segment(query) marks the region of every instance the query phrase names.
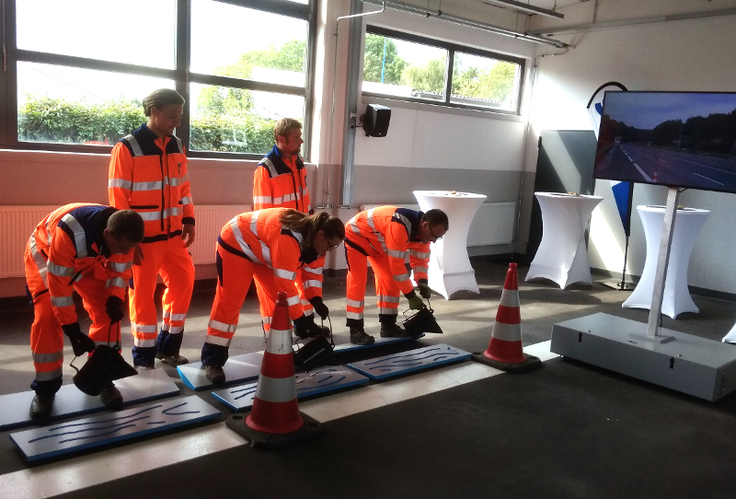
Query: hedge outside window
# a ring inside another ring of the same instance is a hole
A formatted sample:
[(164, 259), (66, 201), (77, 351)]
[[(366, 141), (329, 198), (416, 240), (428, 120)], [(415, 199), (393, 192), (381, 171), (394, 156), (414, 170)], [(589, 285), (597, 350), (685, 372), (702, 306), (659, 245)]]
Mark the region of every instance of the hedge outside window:
[[(17, 134), (8, 129), (0, 134), (0, 147), (83, 151), (89, 146), (111, 145), (146, 121), (140, 101), (156, 88), (176, 88), (188, 102), (177, 133), (189, 151), (201, 155), (237, 154), (258, 159), (273, 147), (272, 126), (281, 116), (302, 120), (307, 136), (310, 38), (313, 0), (275, 0), (266, 4), (260, 0), (230, 0), (226, 3), (213, 0), (131, 0), (122, 11), (118, 4), (93, 0), (12, 0), (7, 20), (14, 21), (15, 30), (4, 30), (5, 37), (17, 33), (11, 44), (18, 46), (8, 62), (18, 70), (0, 74), (3, 120), (11, 123), (17, 119)], [(191, 39), (177, 38), (188, 32)]]

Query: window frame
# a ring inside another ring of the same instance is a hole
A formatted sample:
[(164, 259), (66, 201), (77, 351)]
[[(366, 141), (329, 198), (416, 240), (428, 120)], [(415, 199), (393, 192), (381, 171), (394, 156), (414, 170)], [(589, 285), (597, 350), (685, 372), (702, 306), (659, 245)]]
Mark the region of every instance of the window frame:
[(307, 5), (284, 0), (213, 0), (218, 2), (301, 19), (307, 22), (307, 49), (304, 87), (284, 85), (259, 81), (191, 72), (189, 68), (192, 0), (176, 0), (176, 57), (174, 69), (167, 69), (72, 56), (18, 49), (16, 27), (16, 2), (21, 0), (2, 0), (0, 35), (5, 48), (6, 57), (0, 72), (0, 122), (4, 124), (0, 129), (0, 148), (19, 150), (41, 150), (45, 151), (110, 154), (113, 145), (93, 145), (44, 142), (27, 142), (18, 140), (18, 93), (17, 62), (38, 63), (150, 77), (165, 78), (174, 81), (174, 87), (186, 100), (181, 121), (176, 133), (186, 147), (187, 155), (192, 158), (209, 158), (261, 160), (263, 153), (246, 153), (190, 150), (190, 111), (189, 84), (194, 83), (301, 96), (305, 99), (304, 114), (304, 143), (303, 155), (306, 161), (311, 155), (310, 136), (313, 107), (316, 25), (316, 0), (308, 0)]
[[(470, 110), (514, 116), (521, 116), (522, 98), (524, 91), (524, 78), (526, 67), (526, 59), (477, 48), (444, 41), (369, 24), (365, 29), (365, 33), (398, 39), (404, 41), (421, 44), (435, 48), (447, 49), (445, 76), (444, 100), (428, 99), (417, 97), (404, 97), (373, 92), (362, 91), (362, 95), (366, 97), (425, 104), (456, 109)], [(520, 65), (520, 75), (516, 109), (512, 111), (494, 108), (461, 104), (450, 102), (454, 62), (456, 52), (494, 59)]]

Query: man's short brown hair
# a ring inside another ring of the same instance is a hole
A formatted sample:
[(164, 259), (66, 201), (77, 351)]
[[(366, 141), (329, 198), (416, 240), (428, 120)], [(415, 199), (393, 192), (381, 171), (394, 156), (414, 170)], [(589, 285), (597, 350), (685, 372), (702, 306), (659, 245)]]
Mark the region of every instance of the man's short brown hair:
[(281, 118), (276, 124), (274, 128), (274, 138), (275, 142), (278, 142), (278, 136), (280, 135), (286, 138), (292, 130), (297, 129), (302, 129), (302, 124), (298, 120), (290, 118)]

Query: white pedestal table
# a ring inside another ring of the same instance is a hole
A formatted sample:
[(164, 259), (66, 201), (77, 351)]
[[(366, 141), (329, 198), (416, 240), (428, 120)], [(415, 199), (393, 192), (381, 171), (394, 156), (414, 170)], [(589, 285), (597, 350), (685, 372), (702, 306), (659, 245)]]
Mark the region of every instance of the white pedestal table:
[(543, 227), (542, 239), (524, 281), (539, 278), (550, 279), (563, 289), (574, 283), (581, 282), (592, 286), (592, 279), (584, 236), (585, 227), (593, 210), (603, 198), (598, 196), (543, 192), (536, 192), (535, 196), (540, 204)]
[(475, 214), (487, 196), (482, 194), (452, 191), (413, 191), (414, 195), (422, 211), (426, 212), (432, 209), (440, 209), (447, 214), (449, 221), (449, 229), (443, 238), (431, 244), (431, 253), (428, 271), (429, 287), (449, 300), (452, 294), (458, 291), (463, 290), (480, 293), (475, 277), (475, 273), (470, 263), (467, 251), (467, 241), (469, 228)]

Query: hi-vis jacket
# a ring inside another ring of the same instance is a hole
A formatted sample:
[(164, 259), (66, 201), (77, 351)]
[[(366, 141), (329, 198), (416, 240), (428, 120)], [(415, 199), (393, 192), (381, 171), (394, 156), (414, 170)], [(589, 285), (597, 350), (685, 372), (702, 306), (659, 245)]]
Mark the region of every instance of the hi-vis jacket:
[(248, 260), (257, 265), (263, 265), (273, 270), (277, 291), (286, 293), (291, 320), (301, 317), (304, 313), (294, 282), (299, 270), (304, 264), (300, 261), (302, 234), (283, 228), (278, 218), (284, 208), (271, 208), (252, 212), (239, 214), (224, 226), (218, 239), (218, 243), (224, 250)]
[(392, 206), (382, 206), (359, 213), (350, 220), (346, 225), (345, 243), (369, 256), (388, 256), (389, 262), (394, 279), (402, 293), (406, 295), (414, 291), (405, 266), (405, 261), (408, 253), (410, 264), (416, 281), (427, 280), (427, 271), (430, 252), (430, 243), (423, 243), (416, 238), (423, 212)]
[(29, 240), (27, 250), (32, 256), (36, 268), (25, 268), (29, 287), (34, 297), (48, 289), (53, 310), (61, 325), (71, 324), (78, 321), (73, 299), (74, 283), (86, 276), (99, 280), (106, 281), (106, 297), (116, 296), (124, 300), (125, 292), (130, 278), (134, 251), (124, 254), (110, 254), (110, 250), (104, 244), (103, 232), (110, 216), (117, 210), (111, 207), (97, 204), (76, 203), (63, 206), (46, 216), (37, 226)]
[(298, 155), (293, 156), (294, 161), (289, 164), (283, 160), (278, 149), (275, 145), (273, 150), (265, 157), (261, 161), (254, 174), (254, 185), (253, 196), (254, 210), (276, 207), (292, 208), (304, 213), (310, 213), (310, 201), (306, 179), (306, 169), (302, 160)]
[(195, 224), (194, 207), (191, 195), (187, 166), (187, 160), (180, 140), (174, 136), (158, 137), (144, 124), (132, 133), (122, 138), (113, 148), (109, 167), (108, 194), (110, 204), (119, 209), (132, 209), (139, 213), (145, 222), (145, 235), (143, 243), (158, 241), (181, 235), (183, 224)]

